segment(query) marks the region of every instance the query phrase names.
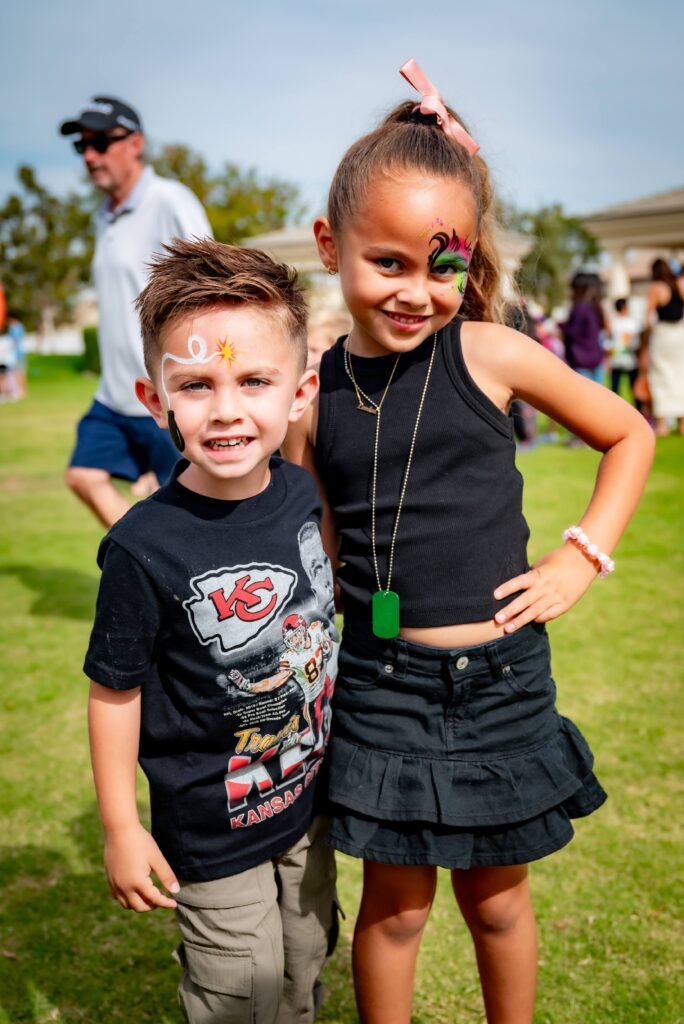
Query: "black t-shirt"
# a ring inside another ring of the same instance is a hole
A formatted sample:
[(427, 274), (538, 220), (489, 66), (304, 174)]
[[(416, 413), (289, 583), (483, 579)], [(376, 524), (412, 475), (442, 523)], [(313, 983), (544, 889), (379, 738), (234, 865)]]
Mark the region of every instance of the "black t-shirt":
[(248, 500), (229, 502), (199, 496), (174, 479), (149, 499), (134, 506), (103, 540), (97, 557), (102, 573), (96, 616), (83, 671), (98, 684), (120, 690), (142, 687), (142, 719), (139, 760), (150, 784), (153, 834), (179, 878), (198, 882), (241, 872), (283, 851), (302, 836), (311, 821), (315, 785), (329, 731), (331, 698), (336, 675), (338, 646), (331, 571), (319, 537), (320, 501), (313, 480), (304, 470), (275, 458), (271, 460), (271, 482), (265, 491)]

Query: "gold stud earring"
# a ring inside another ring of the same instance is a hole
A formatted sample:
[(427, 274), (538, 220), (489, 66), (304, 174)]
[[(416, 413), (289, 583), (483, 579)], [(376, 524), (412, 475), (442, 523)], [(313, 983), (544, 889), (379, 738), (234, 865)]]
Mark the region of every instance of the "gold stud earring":
[(328, 267), (327, 269), (327, 273), (331, 276), (335, 276), (337, 273), (337, 268), (333, 267)]

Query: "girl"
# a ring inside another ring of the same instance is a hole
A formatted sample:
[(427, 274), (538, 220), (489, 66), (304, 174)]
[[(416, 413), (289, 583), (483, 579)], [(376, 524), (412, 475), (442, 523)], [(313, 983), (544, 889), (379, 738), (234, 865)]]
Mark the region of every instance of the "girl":
[[(424, 95), (419, 108), (406, 101), (344, 155), (330, 189), (328, 215), (314, 224), (321, 259), (339, 278), (354, 327), (322, 359), (320, 399), (316, 413), (287, 443), (288, 456), (318, 469), (336, 524), (345, 623), (330, 762), (333, 846), (364, 860), (364, 890), (354, 938), (353, 960), (358, 1007), (363, 1024), (409, 1024), (416, 954), (435, 891), (437, 865), (451, 869), (455, 896), (474, 940), (488, 1021), (518, 1024), (532, 1020), (537, 944), (525, 864), (565, 845), (572, 836), (570, 818), (591, 813), (606, 797), (592, 771), (592, 755), (576, 726), (556, 713), (545, 623), (570, 609), (597, 576), (613, 570), (609, 556), (636, 505), (652, 458), (653, 433), (636, 411), (607, 390), (573, 372), (541, 346), (499, 323), (499, 269), (492, 231), (492, 197), (488, 173), (476, 145), (412, 61), (401, 71)], [(515, 397), (531, 403), (604, 453), (591, 502), (564, 544), (529, 566), (509, 406)]]

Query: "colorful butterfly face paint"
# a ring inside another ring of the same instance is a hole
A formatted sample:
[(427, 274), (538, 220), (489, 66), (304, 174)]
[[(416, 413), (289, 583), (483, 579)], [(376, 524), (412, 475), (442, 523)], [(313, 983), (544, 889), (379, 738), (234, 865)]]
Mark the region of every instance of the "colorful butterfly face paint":
[(430, 273), (435, 273), (445, 268), (451, 268), (454, 273), (454, 290), (462, 296), (464, 294), (467, 280), (467, 274), (472, 255), (472, 245), (464, 238), (460, 238), (453, 230), (450, 238), (446, 232), (439, 232), (430, 239), (430, 244), (435, 243), (435, 247), (428, 256), (428, 265)]
[(170, 436), (176, 448), (181, 452), (185, 449), (185, 441), (176, 421), (174, 413), (171, 407), (170, 398), (165, 383), (165, 363), (170, 360), (181, 365), (201, 365), (206, 364), (216, 358), (221, 358), (228, 369), (237, 359), (237, 350), (227, 335), (224, 340), (219, 339), (217, 343), (217, 351), (207, 355), (207, 342), (200, 334), (192, 334), (187, 338), (188, 357), (181, 357), (167, 352), (163, 354), (161, 362), (161, 382), (167, 405), (167, 416)]

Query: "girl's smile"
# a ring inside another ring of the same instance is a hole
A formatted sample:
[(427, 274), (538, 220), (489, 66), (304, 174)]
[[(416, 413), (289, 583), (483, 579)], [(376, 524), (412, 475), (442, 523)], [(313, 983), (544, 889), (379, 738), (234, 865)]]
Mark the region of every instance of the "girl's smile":
[(412, 349), (451, 320), (461, 307), (467, 271), (477, 233), (475, 207), (469, 188), (460, 182), (437, 178), (427, 179), (410, 172), (397, 177), (383, 177), (371, 184), (358, 211), (345, 221), (335, 236), (324, 218), (316, 222), (315, 230), (321, 256), (326, 265), (338, 268), (345, 301), (354, 321), (352, 337), (355, 354), (370, 356)]

